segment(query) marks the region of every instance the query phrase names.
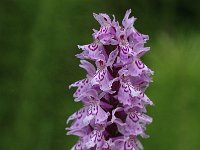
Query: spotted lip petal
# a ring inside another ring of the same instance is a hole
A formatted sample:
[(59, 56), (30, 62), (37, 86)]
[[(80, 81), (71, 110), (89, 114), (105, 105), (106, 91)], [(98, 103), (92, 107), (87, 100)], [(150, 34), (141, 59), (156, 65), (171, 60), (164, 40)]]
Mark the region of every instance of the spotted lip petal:
[(101, 148), (102, 148), (104, 142), (104, 138), (103, 131), (93, 130), (87, 137), (86, 135), (85, 142), (86, 148), (88, 149), (92, 148), (96, 146), (98, 148), (96, 149)]
[(92, 80), (91, 81), (92, 85), (99, 85), (101, 90), (104, 91), (109, 91), (111, 88), (109, 84), (109, 80), (110, 82), (108, 75), (109, 77), (109, 74), (107, 68), (103, 68), (105, 69), (101, 69), (97, 70), (97, 71)]
[(90, 59), (95, 60), (99, 58), (99, 55), (103, 53), (104, 49), (102, 43), (97, 42), (93, 42), (93, 43), (87, 45), (83, 45), (83, 46), (78, 45), (78, 48), (83, 50), (84, 51), (80, 54), (76, 56), (78, 56), (78, 58), (83, 59)]
[(134, 97), (138, 97), (140, 96), (140, 92), (137, 88), (132, 86), (131, 82), (127, 81), (129, 82), (125, 82), (121, 81), (121, 85), (119, 89), (118, 96), (118, 100), (125, 105), (131, 105), (132, 101), (132, 100)]
[(148, 35), (144, 35), (137, 31), (133, 25), (136, 19), (135, 17), (130, 17), (131, 10), (127, 10), (122, 22), (122, 27), (113, 15), (113, 19), (106, 14), (102, 13), (98, 14), (93, 14), (94, 18), (99, 22), (100, 26), (99, 30), (93, 29), (94, 33), (92, 34), (93, 40), (90, 44), (79, 46), (77, 47), (83, 51), (75, 56), (81, 59), (79, 67), (83, 68), (87, 73), (86, 78), (78, 81), (70, 85), (69, 88), (73, 87), (77, 88), (73, 95), (76, 102), (82, 102), (83, 107), (69, 117), (67, 123), (72, 122), (70, 127), (66, 128), (67, 132), (67, 135), (75, 135), (79, 137), (79, 141), (72, 147), (72, 150), (95, 150), (142, 150), (143, 148), (138, 138), (138, 136), (145, 138), (149, 137), (145, 134), (146, 126), (152, 122), (152, 118), (146, 115), (146, 107), (149, 105), (153, 105), (153, 102), (149, 99), (145, 93), (146, 89), (152, 81), (151, 76), (154, 73), (141, 61), (141, 57), (151, 49), (145, 46), (145, 44), (149, 39)]
[(130, 56), (134, 56), (134, 54), (132, 48), (127, 44), (125, 45), (121, 45), (119, 49), (120, 49), (120, 58), (123, 64), (127, 63), (128, 59)]
[(70, 128), (68, 129), (73, 130), (79, 130), (88, 125), (94, 120), (95, 124), (98, 124), (103, 122), (107, 120), (108, 116), (110, 115), (109, 112), (105, 112), (100, 106), (98, 101), (93, 100), (90, 104), (82, 108), (78, 111), (72, 115), (71, 115), (67, 121), (68, 124), (70, 122), (68, 121), (74, 120), (74, 121)]

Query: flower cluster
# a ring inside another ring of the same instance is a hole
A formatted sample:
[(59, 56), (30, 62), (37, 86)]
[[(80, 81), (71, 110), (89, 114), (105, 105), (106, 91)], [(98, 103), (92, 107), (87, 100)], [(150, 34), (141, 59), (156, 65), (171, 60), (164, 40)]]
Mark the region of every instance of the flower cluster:
[(153, 73), (140, 59), (141, 56), (151, 48), (147, 47), (143, 47), (148, 39), (148, 36), (140, 33), (132, 26), (137, 18), (129, 17), (131, 10), (127, 10), (121, 26), (120, 26), (114, 15), (112, 20), (107, 14), (93, 14), (95, 19), (98, 21), (101, 26), (99, 30), (92, 30), (95, 32), (92, 34), (94, 41), (90, 44), (81, 46), (77, 46), (83, 51), (81, 53), (76, 55), (80, 60), (80, 67), (86, 70), (87, 74), (86, 78), (72, 84), (70, 87), (77, 87), (77, 89), (73, 96), (74, 96), (76, 102), (82, 101), (84, 107), (70, 116), (66, 123), (73, 121), (70, 127), (66, 128), (68, 131), (67, 135), (74, 135), (79, 136), (79, 141), (73, 146), (72, 150), (139, 150), (143, 148), (138, 139), (139, 135), (145, 139), (149, 136), (145, 134), (146, 124), (152, 123), (152, 118), (146, 115), (146, 105), (153, 105), (152, 101), (144, 94), (145, 91), (151, 81), (151, 76)]

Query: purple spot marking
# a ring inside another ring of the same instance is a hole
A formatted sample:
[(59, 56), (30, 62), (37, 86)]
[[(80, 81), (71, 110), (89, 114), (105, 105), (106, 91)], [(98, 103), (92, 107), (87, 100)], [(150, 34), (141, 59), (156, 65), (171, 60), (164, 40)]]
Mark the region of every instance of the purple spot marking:
[(138, 114), (135, 112), (131, 112), (129, 115), (130, 119), (134, 122), (136, 123), (139, 119)]
[(125, 142), (124, 145), (124, 150), (132, 150), (134, 148), (132, 143), (128, 141), (129, 142)]
[(126, 55), (126, 53), (127, 55), (129, 51), (129, 47), (127, 46), (123, 46), (121, 49), (122, 53)]
[(88, 117), (90, 115), (97, 115), (98, 113), (98, 106), (95, 104), (90, 104), (88, 110), (87, 109), (87, 113)]
[(106, 72), (105, 68), (104, 70), (98, 72), (98, 77), (99, 81), (103, 81), (104, 78), (106, 73)]
[(135, 63), (139, 69), (143, 69), (145, 67), (143, 63), (139, 60), (136, 60)]
[(88, 48), (92, 51), (94, 51), (98, 49), (98, 45), (95, 43), (91, 43), (93, 44), (88, 45)]
[(100, 30), (100, 34), (103, 34), (108, 32), (108, 27), (102, 27)]

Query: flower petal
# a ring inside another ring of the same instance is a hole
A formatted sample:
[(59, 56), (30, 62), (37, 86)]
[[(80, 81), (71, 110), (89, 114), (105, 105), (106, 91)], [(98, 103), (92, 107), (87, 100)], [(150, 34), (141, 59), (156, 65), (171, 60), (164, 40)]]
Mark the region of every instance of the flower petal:
[(87, 71), (87, 72), (89, 76), (93, 76), (95, 74), (96, 70), (94, 66), (94, 65), (89, 62), (85, 60), (82, 60), (80, 61), (81, 63), (79, 66)]
[(107, 61), (107, 66), (112, 66), (117, 57), (118, 53), (118, 48), (116, 49), (110, 53), (110, 54)]
[(132, 85), (130, 82), (125, 82), (121, 81), (121, 83), (120, 81), (121, 85), (119, 89), (118, 95), (118, 99), (122, 104), (127, 105), (131, 105), (132, 98), (135, 97), (139, 97), (140, 93), (140, 91), (134, 87)]
[(84, 57), (88, 59), (92, 59), (94, 60), (98, 59), (100, 54), (101, 54), (104, 49), (102, 45), (99, 43), (93, 42), (95, 43), (87, 44), (89, 45), (84, 45), (82, 46), (78, 45), (78, 48), (84, 50), (82, 54), (76, 56), (80, 56), (80, 58), (84, 58)]
[(102, 131), (94, 130), (85, 138), (85, 144), (87, 149), (93, 148), (94, 146), (101, 147), (103, 146), (104, 141), (104, 137)]
[(98, 70), (97, 71), (94, 77), (92, 78), (91, 83), (93, 85), (99, 85), (101, 90), (104, 91), (109, 91), (111, 90), (111, 86), (110, 82), (109, 75), (107, 68), (105, 68), (101, 70), (100, 69)]
[(132, 27), (136, 19), (136, 18), (133, 17), (129, 18), (130, 12), (131, 14), (131, 9), (127, 10), (124, 18), (122, 22), (122, 26), (123, 24), (124, 28), (127, 28)]
[(80, 101), (79, 97), (81, 97), (81, 95), (88, 91), (89, 90), (90, 90), (92, 85), (90, 84), (88, 79), (86, 78), (87, 79), (83, 79), (76, 82), (70, 85), (69, 88), (74, 87), (78, 87), (78, 88), (74, 94), (73, 95), (76, 99), (74, 100), (79, 101)]
[(101, 26), (105, 26), (109, 24), (111, 24), (111, 20), (109, 16), (106, 14), (101, 13), (99, 14), (93, 13), (94, 18), (98, 21)]

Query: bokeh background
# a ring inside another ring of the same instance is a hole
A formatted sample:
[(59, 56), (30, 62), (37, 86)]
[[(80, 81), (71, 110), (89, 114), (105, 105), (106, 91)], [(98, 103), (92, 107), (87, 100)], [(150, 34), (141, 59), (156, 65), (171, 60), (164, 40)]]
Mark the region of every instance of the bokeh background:
[(152, 138), (141, 140), (146, 150), (200, 150), (200, 30), (200, 1), (176, 0), (64, 0), (0, 0), (0, 150), (69, 150), (78, 138), (65, 135), (66, 120), (68, 116), (81, 107), (81, 103), (74, 103), (72, 95), (75, 90), (68, 90), (68, 84), (85, 77), (85, 72), (78, 67), (79, 61), (74, 55), (80, 52), (76, 45), (81, 44), (86, 44), (92, 42), (92, 28), (98, 29), (99, 25), (92, 17), (93, 12), (99, 13), (104, 12), (115, 15), (118, 20), (121, 20), (126, 10), (130, 8), (133, 10), (133, 15), (138, 18), (134, 26), (141, 32), (150, 35), (150, 40), (147, 45), (151, 47), (151, 51), (144, 56), (143, 60), (151, 69), (155, 71), (154, 80), (147, 91), (148, 95), (156, 105), (154, 107), (148, 108), (149, 114), (154, 118), (154, 122), (148, 126), (147, 132)]

